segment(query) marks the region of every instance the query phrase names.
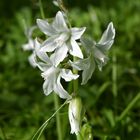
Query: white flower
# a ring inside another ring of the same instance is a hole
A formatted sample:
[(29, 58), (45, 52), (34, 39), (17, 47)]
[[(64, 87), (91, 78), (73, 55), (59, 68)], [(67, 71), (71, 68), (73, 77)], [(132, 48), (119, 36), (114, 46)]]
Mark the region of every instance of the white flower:
[[(48, 95), (53, 91), (60, 96), (60, 98), (66, 99), (70, 99), (71, 97), (68, 93), (63, 87), (61, 84), (61, 78), (63, 78), (66, 82), (77, 79), (79, 75), (75, 74), (72, 73), (71, 70), (67, 69), (62, 69), (58, 67), (58, 64), (56, 60), (57, 58), (54, 57), (54, 55), (53, 53), (50, 57), (50, 59), (47, 54), (40, 49), (41, 44), (36, 39), (35, 42), (35, 54), (38, 58), (36, 58), (36, 56), (34, 57), (34, 61), (38, 67), (42, 72), (42, 74), (41, 74), (45, 81), (44, 80), (43, 89), (45, 94)], [(37, 61), (37, 59), (39, 58), (42, 61)]]
[[(66, 56), (67, 52), (68, 52), (72, 55), (81, 58), (83, 58), (83, 55), (81, 50), (76, 40), (80, 39), (80, 38), (84, 32), (86, 28), (85, 27), (81, 28), (71, 28), (69, 29), (67, 25), (63, 15), (61, 11), (57, 12), (56, 16), (54, 20), (50, 25), (47, 20), (37, 19), (37, 24), (41, 31), (49, 37), (42, 45), (42, 46), (41, 50), (45, 52), (52, 52), (54, 51), (61, 52), (61, 54)], [(57, 60), (59, 62), (63, 61), (64, 57), (63, 59), (62, 57), (60, 61), (58, 57)]]
[(114, 29), (113, 24), (114, 23), (110, 22), (107, 28), (104, 32), (101, 38), (97, 44), (96, 42), (96, 48), (97, 46), (100, 50), (101, 48), (101, 51), (106, 51), (110, 49), (114, 41), (115, 35), (115, 27)]
[(22, 45), (23, 50), (26, 51), (33, 50), (34, 48), (34, 40), (31, 38), (29, 38), (28, 41), (28, 43)]
[(99, 70), (102, 70), (102, 66), (103, 66), (107, 63), (108, 57), (107, 58), (106, 53), (111, 47), (114, 42), (115, 34), (115, 30), (113, 26), (113, 25), (112, 21), (111, 24), (110, 22), (107, 28), (104, 32), (101, 38), (98, 43), (95, 43), (95, 48), (93, 45), (93, 48), (95, 60), (97, 62)]
[(82, 77), (82, 84), (86, 84), (87, 82), (91, 77), (95, 69), (95, 64), (97, 64), (100, 71), (101, 69), (102, 71), (102, 67), (107, 63), (108, 58), (106, 54), (107, 52), (111, 47), (114, 41), (115, 34), (115, 30), (113, 26), (113, 25), (112, 21), (108, 26), (104, 33), (103, 34), (99, 42), (97, 44), (96, 42), (89, 39), (82, 38), (81, 41), (83, 45), (84, 46), (88, 56), (88, 58), (79, 60), (75, 62), (70, 62), (71, 65), (78, 70), (83, 70)]
[(27, 51), (28, 50), (33, 50), (34, 48), (34, 38), (33, 40), (32, 35), (33, 31), (37, 28), (36, 26), (32, 26), (32, 27), (26, 30), (25, 32), (26, 38), (27, 36), (28, 42), (26, 44), (22, 45), (23, 50)]
[(34, 57), (34, 53), (32, 53), (28, 58), (28, 60), (31, 66), (34, 68), (36, 67), (36, 63)]
[[(32, 35), (33, 31), (37, 28), (36, 26), (32, 26), (32, 27), (26, 30), (25, 32), (26, 38), (27, 36), (28, 42), (27, 43), (22, 45), (23, 50), (26, 51), (34, 51), (34, 38), (33, 40)], [(36, 67), (34, 64), (36, 63), (32, 61), (34, 61), (34, 60), (33, 56), (34, 57), (33, 53), (28, 57), (29, 63), (30, 63), (32, 67)]]
[(70, 100), (69, 107), (69, 120), (71, 127), (71, 131), (72, 135), (74, 133), (77, 135), (79, 132), (81, 127), (82, 115), (82, 103), (80, 98), (78, 97), (74, 97), (74, 98)]

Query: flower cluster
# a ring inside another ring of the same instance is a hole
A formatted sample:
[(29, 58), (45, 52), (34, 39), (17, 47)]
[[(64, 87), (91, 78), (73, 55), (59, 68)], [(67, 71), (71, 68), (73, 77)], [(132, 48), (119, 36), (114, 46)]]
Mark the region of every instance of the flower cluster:
[(68, 99), (72, 98), (71, 97), (63, 87), (61, 84), (61, 78), (68, 82), (76, 79), (80, 76), (77, 74), (73, 74), (72, 70), (65, 67), (67, 66), (64, 65), (68, 64), (65, 59), (69, 57), (69, 55), (82, 59), (83, 59), (83, 54), (76, 40), (79, 40), (84, 32), (86, 28), (85, 27), (81, 28), (69, 28), (64, 17), (64, 12), (63, 14), (60, 10), (56, 15), (53, 22), (49, 24), (48, 20), (38, 19), (37, 20), (37, 25), (40, 30), (46, 35), (47, 39), (43, 41), (38, 41), (38, 39), (33, 40), (31, 36), (33, 29), (31, 28), (30, 32), (29, 30), (30, 35), (27, 36), (29, 40), (27, 44), (23, 45), (24, 50), (33, 50), (33, 54), (28, 58), (30, 58), (30, 62), (32, 66), (37, 67), (42, 71), (41, 75), (44, 79), (43, 89), (45, 94), (48, 95), (54, 91), (55, 93), (59, 95), (60, 98)]
[[(79, 77), (79, 74), (76, 74), (71, 70), (82, 71), (82, 80), (81, 84), (86, 84), (91, 77), (97, 65), (97, 66), (101, 71), (103, 66), (107, 63), (108, 59), (107, 54), (108, 51), (111, 47), (114, 41), (115, 34), (115, 30), (112, 21), (104, 32), (100, 40), (97, 42), (91, 39), (86, 38), (82, 37), (82, 36), (86, 29), (85, 27), (79, 28), (70, 26), (66, 15), (62, 11), (58, 11), (53, 21), (50, 24), (49, 20), (37, 19), (37, 26), (44, 35), (46, 36), (46, 40), (42, 40), (38, 38), (32, 39), (32, 33), (36, 27), (32, 27), (27, 33), (28, 43), (22, 46), (24, 50), (32, 50), (32, 54), (29, 58), (30, 63), (34, 67), (38, 67), (41, 71), (41, 75), (44, 79), (43, 88), (45, 94), (48, 95), (53, 92), (59, 95), (60, 99), (61, 98), (70, 100), (69, 111), (69, 116), (71, 127), (71, 133), (75, 133), (77, 134), (80, 130), (80, 125), (81, 117), (79, 120), (79, 113), (78, 108), (81, 107), (81, 101), (72, 97), (63, 87), (61, 83), (61, 78), (67, 82), (75, 80)], [(80, 48), (82, 45), (83, 49)], [(75, 59), (71, 59), (74, 57)]]

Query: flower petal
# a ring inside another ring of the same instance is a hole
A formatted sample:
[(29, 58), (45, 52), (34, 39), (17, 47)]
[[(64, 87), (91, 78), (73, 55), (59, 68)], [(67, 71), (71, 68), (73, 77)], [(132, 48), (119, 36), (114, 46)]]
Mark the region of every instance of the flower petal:
[(40, 30), (45, 34), (49, 36), (55, 35), (57, 33), (55, 29), (46, 21), (48, 20), (37, 19), (37, 24)]
[(44, 41), (40, 50), (44, 52), (51, 52), (55, 50), (59, 45), (58, 40), (58, 36), (56, 35), (51, 37), (50, 37), (45, 41)]
[(43, 84), (43, 90), (45, 95), (49, 95), (53, 90), (53, 86), (54, 84), (53, 80), (47, 79), (46, 79)]
[(90, 54), (90, 56), (88, 58), (79, 60), (75, 62), (69, 61), (69, 62), (73, 68), (77, 69), (78, 70), (83, 70), (82, 75), (82, 84), (81, 82), (82, 85), (87, 83), (87, 82), (91, 77), (95, 69), (95, 64), (94, 59), (92, 54)]
[(59, 70), (59, 69), (52, 66), (49, 66), (51, 67), (47, 67), (49, 68), (40, 75), (45, 79), (50, 79), (48, 80), (54, 79), (55, 76), (56, 78), (56, 74)]
[(61, 79), (60, 74), (57, 78), (56, 84), (54, 86), (54, 92), (59, 95), (60, 98), (67, 99), (71, 99), (72, 98), (62, 86), (60, 82), (60, 77)]
[(88, 38), (82, 37), (80, 40), (85, 51), (88, 57), (89, 55), (93, 50), (93, 46), (97, 43), (90, 38)]
[(107, 41), (103, 44), (101, 44), (97, 43), (96, 46), (98, 48), (103, 52), (105, 52), (110, 49), (112, 45), (114, 42), (114, 40), (110, 40), (112, 41)]
[(84, 28), (73, 28), (71, 29), (72, 37), (74, 40), (80, 39), (80, 38), (86, 29), (86, 27), (82, 27)]
[(104, 66), (106, 63), (106, 61), (108, 58), (103, 51), (102, 51), (96, 47), (92, 47), (94, 48), (93, 52), (94, 50), (94, 55), (95, 59), (96, 59), (102, 63)]
[(45, 94), (48, 95), (52, 92), (55, 85), (56, 79), (56, 77), (58, 69), (54, 68), (55, 67), (51, 67), (49, 68), (44, 72), (40, 75), (45, 79), (45, 81), (43, 85), (43, 89)]
[(89, 59), (87, 58), (85, 59), (81, 59), (77, 61), (74, 62), (70, 61), (69, 62), (70, 65), (74, 68), (80, 71), (80, 70), (84, 70), (85, 68), (89, 67), (88, 63)]
[(68, 30), (68, 27), (67, 26), (63, 15), (62, 12), (58, 11), (56, 15), (55, 19), (52, 25), (55, 29), (56, 30), (59, 32), (66, 31)]
[(28, 39), (31, 38), (32, 38), (33, 31), (38, 27), (36, 26), (32, 26), (31, 28), (27, 28), (25, 32), (26, 35)]
[(25, 51), (29, 50), (33, 50), (34, 48), (34, 40), (33, 39), (29, 39), (28, 41), (29, 42), (23, 45), (22, 46), (23, 50)]
[(47, 54), (46, 52), (42, 51), (41, 50), (41, 45), (37, 40), (36, 38), (35, 40), (35, 52), (38, 57), (43, 61), (49, 63), (51, 63), (50, 59)]
[(37, 65), (35, 58), (35, 54), (33, 52), (28, 58), (30, 65), (35, 68)]
[(69, 45), (68, 43), (69, 47), (69, 51), (71, 55), (81, 58), (83, 58), (83, 56), (82, 52), (80, 48), (75, 40), (71, 38)]
[(87, 83), (90, 78), (91, 78), (93, 73), (95, 69), (95, 62), (93, 57), (92, 54), (86, 59), (88, 60), (85, 60), (85, 62), (88, 61), (86, 62), (90, 64), (87, 65), (87, 68), (86, 66), (82, 73), (82, 83), (81, 84), (83, 85)]
[(59, 63), (63, 61), (66, 57), (67, 55), (68, 49), (66, 45), (67, 44), (63, 44), (61, 47), (57, 48), (53, 54), (52, 54), (50, 58), (54, 66), (58, 66)]
[(61, 72), (61, 76), (64, 80), (65, 78), (65, 81), (69, 81), (77, 79), (79, 76), (78, 74), (73, 74), (71, 70), (67, 69), (62, 69)]
[(42, 62), (39, 62), (37, 61), (35, 52), (33, 52), (29, 57), (28, 59), (30, 64), (31, 64), (31, 66), (35, 67), (33, 68), (37, 67), (42, 71), (48, 70), (47, 69), (51, 66), (49, 66), (46, 64)]
[(55, 50), (57, 48), (62, 46), (67, 40), (69, 36), (67, 36), (69, 35), (65, 33), (61, 33), (61, 34), (53, 36), (49, 38), (45, 41), (44, 42), (42, 45), (42, 46), (41, 50), (45, 52), (51, 52)]
[(114, 41), (115, 34), (115, 30), (113, 26), (113, 25), (112, 21), (111, 24), (110, 22), (107, 28), (104, 32), (100, 40), (97, 44), (98, 47), (100, 47), (100, 49), (105, 50), (103, 51), (109, 50), (112, 45)]
[(105, 56), (105, 58), (101, 60), (102, 59), (99, 59), (95, 58), (96, 64), (97, 62), (98, 68), (101, 72), (102, 71), (102, 67), (108, 63), (106, 62), (110, 59), (109, 58)]

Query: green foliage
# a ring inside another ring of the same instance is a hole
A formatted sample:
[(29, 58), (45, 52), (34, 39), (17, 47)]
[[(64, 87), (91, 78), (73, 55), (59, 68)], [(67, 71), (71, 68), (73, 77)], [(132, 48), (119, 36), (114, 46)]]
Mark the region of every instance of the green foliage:
[[(90, 0), (82, 2), (78, 0), (75, 1), (67, 2), (69, 9), (69, 14), (73, 26), (86, 26), (87, 28), (86, 33), (91, 35), (94, 39), (98, 40), (100, 36), (110, 21), (112, 21), (116, 29), (116, 35), (115, 42), (109, 54), (110, 62), (104, 67), (102, 72), (96, 70), (92, 78), (87, 85), (79, 87), (79, 94), (82, 98), (86, 112), (86, 115), (88, 122), (86, 122), (92, 129), (93, 140), (101, 139), (102, 140), (140, 140), (140, 105), (139, 98), (134, 102), (135, 97), (138, 97), (140, 86), (140, 63), (139, 59), (140, 49), (139, 45), (140, 39), (139, 25), (140, 25), (140, 0), (131, 1), (133, 0), (124, 1), (120, 0), (114, 1), (107, 0), (103, 1), (100, 0), (95, 2)], [(0, 26), (1, 26), (0, 39), (0, 120), (0, 139), (5, 140), (29, 140), (34, 135), (36, 131), (41, 125), (46, 120), (53, 114), (54, 110), (53, 99), (52, 95), (46, 97), (43, 93), (42, 86), (43, 81), (38, 70), (31, 67), (28, 62), (28, 57), (31, 52), (23, 52), (21, 47), (23, 43), (26, 43), (26, 38), (24, 34), (24, 22), (25, 20), (28, 26), (35, 24), (35, 18), (40, 16), (39, 9), (35, 0), (28, 8), (27, 0), (25, 4), (20, 3), (16, 0), (14, 0), (13, 4), (7, 6), (10, 7), (6, 13), (2, 16)], [(67, 115), (67, 106), (60, 113), (62, 120), (63, 138), (66, 140), (75, 139), (75, 136), (69, 134), (70, 130)], [(40, 140), (46, 140), (57, 139), (56, 133), (55, 118), (50, 121)], [(50, 1), (43, 1), (45, 16), (53, 15), (57, 10)], [(132, 106), (120, 120), (120, 117), (127, 107), (130, 106), (132, 101), (135, 103)], [(6, 1), (2, 1), (0, 7), (6, 5)], [(19, 3), (19, 9), (14, 9), (17, 5)], [(4, 14), (4, 7), (0, 9)], [(84, 121), (82, 123), (86, 125)]]

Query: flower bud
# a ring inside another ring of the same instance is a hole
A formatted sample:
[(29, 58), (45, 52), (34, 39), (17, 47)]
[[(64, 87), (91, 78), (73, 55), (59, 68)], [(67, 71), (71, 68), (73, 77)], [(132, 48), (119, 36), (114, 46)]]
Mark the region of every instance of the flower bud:
[(92, 127), (91, 128), (90, 124), (87, 123), (83, 125), (81, 129), (81, 133), (82, 137), (86, 140), (93, 140)]
[(82, 117), (82, 102), (80, 98), (78, 97), (74, 97), (74, 98), (70, 100), (69, 107), (69, 120), (71, 127), (71, 131), (72, 135), (74, 133), (77, 135), (80, 130)]

